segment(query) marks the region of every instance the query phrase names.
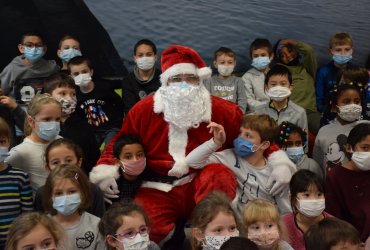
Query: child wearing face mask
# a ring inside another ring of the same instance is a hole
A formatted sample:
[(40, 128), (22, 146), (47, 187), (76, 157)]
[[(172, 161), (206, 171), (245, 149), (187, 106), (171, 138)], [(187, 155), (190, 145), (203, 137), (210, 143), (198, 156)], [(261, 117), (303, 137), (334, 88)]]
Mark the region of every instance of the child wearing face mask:
[(290, 160), (291, 160), (296, 164), (297, 170), (303, 169), (307, 169), (313, 172), (319, 176), (319, 177), (323, 178), (323, 173), (321, 168), (317, 162), (311, 158), (308, 157), (305, 153), (305, 148), (307, 144), (307, 134), (304, 130), (292, 123), (286, 121), (280, 124), (280, 130), (278, 138), (278, 142), (279, 147), (285, 150)]
[(123, 135), (115, 141), (113, 148), (113, 153), (116, 160), (117, 166), (109, 170), (114, 172), (114, 177), (116, 181), (114, 182), (102, 175), (101, 172), (100, 166), (94, 168), (90, 174), (90, 180), (94, 183), (98, 183), (102, 190), (106, 190), (105, 185), (112, 185), (112, 183), (117, 183), (117, 186), (111, 187), (112, 193), (110, 194), (105, 194), (107, 203), (111, 204), (114, 202), (132, 200), (139, 189), (143, 181), (142, 172), (144, 171), (146, 164), (146, 159), (143, 145), (138, 137), (131, 135)]
[[(238, 183), (237, 190), (237, 196), (234, 201), (237, 209), (237, 212), (241, 214), (245, 205), (249, 201), (260, 198), (265, 199), (277, 204), (281, 214), (290, 213), (291, 209), (288, 198), (288, 187), (284, 185), (281, 195), (274, 195), (270, 194), (270, 188), (269, 177), (273, 171), (281, 171), (277, 169), (282, 166), (282, 162), (278, 162), (272, 163), (264, 157), (264, 153), (276, 139), (279, 129), (274, 119), (264, 114), (250, 114), (243, 117), (241, 124), (239, 137), (234, 140), (234, 149), (228, 149), (220, 152), (216, 152), (226, 140), (226, 136), (223, 126), (212, 122), (208, 126), (213, 134), (213, 138), (199, 146), (187, 155), (186, 162), (191, 168), (200, 168), (211, 163), (221, 163), (227, 166), (235, 175)], [(284, 152), (279, 153), (279, 160), (283, 161), (287, 166), (288, 175), (296, 170), (294, 163), (289, 160)]]
[(370, 123), (362, 123), (356, 125), (349, 133), (345, 147), (345, 151), (348, 155), (350, 160), (328, 171), (325, 185), (326, 193), (326, 203), (327, 211), (333, 215), (350, 223), (360, 232), (362, 241), (365, 241), (370, 234), (370, 181)]
[(284, 216), (283, 220), (287, 229), (287, 232), (291, 246), (296, 250), (305, 250), (304, 233), (306, 233), (310, 226), (317, 223), (327, 217), (333, 217), (329, 214), (325, 212), (324, 213), (325, 205), (324, 184), (322, 179), (314, 173), (305, 169), (301, 169), (294, 174), (290, 183), (290, 199), (293, 212)]
[(266, 103), (270, 100), (265, 91), (265, 76), (270, 69), (269, 66), (274, 57), (274, 54), (272, 50), (272, 46), (269, 40), (261, 38), (256, 38), (251, 44), (249, 49), (250, 51), (250, 57), (252, 60), (252, 68), (245, 73), (242, 78), (245, 83), (245, 88), (248, 107), (248, 111), (254, 111), (257, 107)]
[(75, 112), (77, 103), (76, 92), (76, 87), (73, 78), (66, 74), (62, 73), (56, 73), (45, 79), (44, 88), (45, 93), (48, 93), (62, 105), (61, 128), (60, 134), (62, 137), (70, 139), (81, 147), (85, 156), (82, 162), (82, 167), (86, 175), (88, 175), (92, 168), (96, 163), (100, 156), (100, 151), (91, 126)]
[(10, 144), (10, 128), (4, 119), (0, 118), (0, 249), (4, 248), (7, 233), (10, 226), (15, 219), (23, 212), (32, 211), (32, 190), (30, 186), (30, 180), (28, 174), (20, 170), (14, 168), (5, 162), (5, 158), (7, 157)]
[(104, 239), (99, 232), (98, 228), (99, 218), (85, 211), (90, 205), (91, 196), (90, 191), (90, 184), (87, 177), (79, 167), (73, 164), (63, 166), (59, 166), (51, 171), (45, 183), (44, 196), (44, 207), (49, 216), (63, 228), (66, 235), (69, 248), (67, 249), (97, 249), (95, 250), (105, 249)]
[(6, 161), (13, 166), (22, 170), (29, 174), (31, 182), (31, 186), (34, 192), (44, 184), (48, 173), (45, 169), (44, 153), (47, 146), (51, 141), (59, 137), (60, 127), (60, 121), (62, 112), (60, 103), (54, 99), (48, 94), (41, 94), (34, 97), (29, 104), (27, 110), (28, 117), (25, 121), (25, 134), (26, 136), (22, 143), (12, 148)]
[(329, 168), (337, 166), (348, 161), (344, 149), (346, 142), (346, 138), (349, 132), (354, 126), (360, 122), (359, 120), (362, 112), (362, 97), (360, 89), (355, 83), (341, 83), (335, 90), (334, 88), (331, 104), (333, 112), (336, 112), (336, 118), (327, 125), (323, 126), (316, 137), (313, 152), (313, 158), (321, 167), (325, 176), (328, 167)]
[[(78, 166), (78, 167), (82, 167), (83, 158), (83, 153), (81, 148), (76, 144), (68, 139), (62, 138), (55, 140), (49, 144), (45, 151), (46, 169), (50, 172), (55, 168), (59, 166), (63, 166), (67, 164), (74, 164)], [(105, 211), (104, 195), (98, 186), (90, 182), (91, 201), (91, 205), (86, 211), (98, 217), (102, 217)], [(35, 195), (34, 203), (34, 207), (36, 211), (44, 212), (43, 201), (44, 200), (43, 195), (45, 186), (41, 186), (37, 191)]]
[(137, 204), (130, 202), (126, 203), (119, 202), (112, 205), (104, 215), (99, 224), (99, 232), (105, 237), (106, 247), (109, 250), (161, 250), (154, 242), (150, 241), (149, 236), (150, 229), (149, 226), (149, 220), (142, 207)]
[(213, 250), (220, 249), (223, 243), (232, 237), (237, 237), (241, 228), (239, 221), (235, 212), (231, 206), (231, 202), (227, 196), (223, 193), (215, 192), (206, 196), (197, 204), (192, 213), (191, 220), (192, 229), (191, 236), (191, 250)]
[(260, 199), (256, 199), (248, 202), (244, 209), (243, 214), (243, 220), (247, 233), (247, 238), (253, 241), (257, 245), (259, 250), (294, 250), (286, 241), (282, 240), (283, 236), (283, 225), (280, 219), (279, 213), (276, 206), (272, 203), (266, 200)]
[(129, 75), (123, 79), (122, 84), (122, 98), (124, 101), (124, 112), (127, 116), (128, 111), (138, 102), (142, 99), (148, 96), (153, 94), (161, 85), (160, 81), (160, 77), (161, 72), (155, 65), (157, 58), (157, 49), (154, 43), (150, 40), (146, 39), (142, 39), (135, 44), (133, 57), (135, 64), (133, 71), (129, 73)]
[(207, 88), (211, 95), (219, 97), (232, 102), (238, 104), (243, 113), (245, 113), (247, 106), (247, 100), (246, 96), (244, 83), (242, 79), (233, 75), (232, 74), (236, 65), (236, 56), (234, 52), (230, 49), (225, 47), (220, 47), (214, 54), (214, 65), (218, 72), (218, 74), (214, 75), (209, 79), (205, 79), (203, 82), (204, 86)]
[(98, 145), (103, 144), (108, 145), (111, 140), (119, 130), (122, 124), (123, 113), (121, 97), (114, 91), (114, 85), (110, 82), (92, 78), (94, 73), (91, 62), (87, 57), (78, 56), (71, 59), (68, 64), (68, 69), (76, 84), (79, 88), (77, 90), (77, 104), (76, 111), (79, 116), (87, 121), (93, 128)]
[(314, 51), (311, 46), (301, 41), (290, 39), (282, 39), (277, 42), (274, 47), (275, 54), (275, 58), (279, 64), (281, 64), (288, 68), (292, 75), (292, 81), (294, 85), (290, 98), (294, 103), (305, 109), (308, 120), (309, 131), (316, 134), (320, 126), (320, 114), (317, 110), (316, 106), (315, 85), (315, 78), (317, 66), (317, 63)]
[(280, 65), (276, 65), (270, 69), (266, 76), (265, 81), (265, 89), (267, 94), (271, 100), (270, 102), (260, 106), (256, 109), (255, 113), (267, 114), (271, 117), (278, 122), (279, 126), (283, 121), (289, 121), (294, 124), (304, 129), (308, 129), (308, 124), (307, 117), (306, 113), (304, 109), (293, 102), (290, 98), (292, 89), (293, 89), (292, 76), (289, 70), (284, 66)]
[(81, 48), (80, 47), (80, 43), (76, 37), (69, 35), (65, 35), (60, 39), (57, 52), (57, 56), (61, 59), (62, 63), (61, 73), (62, 72), (68, 74), (68, 62), (73, 58), (77, 56), (82, 56)]

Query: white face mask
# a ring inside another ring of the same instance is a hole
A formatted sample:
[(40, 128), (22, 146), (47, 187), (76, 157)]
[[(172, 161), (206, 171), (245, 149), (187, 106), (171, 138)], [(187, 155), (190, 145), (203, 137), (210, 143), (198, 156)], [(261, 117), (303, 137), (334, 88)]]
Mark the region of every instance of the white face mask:
[(150, 244), (149, 235), (143, 236), (142, 235), (138, 233), (133, 239), (126, 239), (120, 240), (114, 237), (117, 241), (121, 242), (124, 250), (147, 250), (147, 249)]
[(229, 66), (219, 65), (217, 66), (218, 72), (219, 74), (223, 76), (230, 76), (234, 70), (234, 66)]
[(300, 199), (299, 202), (299, 206), (298, 210), (304, 215), (310, 217), (315, 217), (321, 215), (325, 208), (325, 199), (309, 200)]
[(353, 152), (351, 159), (360, 170), (365, 171), (369, 171), (370, 169), (370, 152), (360, 152), (354, 151), (356, 152)]
[(232, 237), (238, 237), (239, 235), (239, 231), (237, 230), (235, 230), (232, 234), (224, 236), (205, 236), (204, 242), (203, 245), (203, 250), (209, 250), (220, 249), (220, 248), (223, 244), (224, 243)]
[(270, 249), (275, 245), (277, 244), (280, 239), (279, 231), (275, 226), (274, 228), (266, 230), (262, 230), (258, 232), (252, 232), (248, 230), (248, 238), (256, 244), (260, 250), (265, 249)]
[(153, 68), (155, 63), (155, 57), (141, 57), (136, 59), (136, 63), (139, 69), (144, 70), (148, 70)]
[(90, 83), (92, 79), (90, 73), (86, 73), (82, 74), (77, 75), (79, 76), (74, 77), (75, 84), (80, 87), (84, 87), (88, 85), (89, 81)]
[(275, 87), (271, 87), (267, 92), (267, 94), (270, 98), (271, 99), (275, 101), (281, 101), (290, 96), (291, 94), (291, 92), (289, 88), (280, 86), (273, 86)]
[(359, 119), (360, 116), (362, 111), (362, 106), (355, 104), (349, 104), (347, 105), (341, 106), (337, 106), (339, 110), (338, 114), (340, 118), (346, 121), (351, 122), (355, 121), (355, 120)]

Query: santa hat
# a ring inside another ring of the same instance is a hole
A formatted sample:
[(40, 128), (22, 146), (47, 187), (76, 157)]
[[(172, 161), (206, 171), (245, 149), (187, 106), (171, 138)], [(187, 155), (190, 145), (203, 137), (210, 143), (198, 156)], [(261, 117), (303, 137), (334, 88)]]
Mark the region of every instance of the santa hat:
[(176, 75), (183, 74), (192, 74), (196, 75), (201, 79), (209, 78), (212, 74), (212, 70), (208, 67), (197, 52), (191, 48), (179, 45), (172, 45), (163, 52), (161, 58), (161, 63), (162, 73), (160, 77), (163, 86), (167, 85), (168, 78)]

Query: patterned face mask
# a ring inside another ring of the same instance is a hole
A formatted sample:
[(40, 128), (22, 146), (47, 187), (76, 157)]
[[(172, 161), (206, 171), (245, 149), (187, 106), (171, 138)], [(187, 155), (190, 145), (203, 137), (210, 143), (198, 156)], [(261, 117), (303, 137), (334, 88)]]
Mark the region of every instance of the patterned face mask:
[(203, 250), (213, 250), (217, 249), (218, 250), (223, 244), (224, 243), (232, 237), (236, 237), (239, 236), (239, 232), (240, 231), (236, 230), (234, 232), (229, 235), (223, 236), (205, 236), (205, 237), (203, 245)]
[(76, 107), (77, 101), (76, 99), (72, 99), (62, 98), (62, 97), (58, 99), (58, 103), (59, 101), (62, 107), (62, 112), (69, 115), (74, 112)]

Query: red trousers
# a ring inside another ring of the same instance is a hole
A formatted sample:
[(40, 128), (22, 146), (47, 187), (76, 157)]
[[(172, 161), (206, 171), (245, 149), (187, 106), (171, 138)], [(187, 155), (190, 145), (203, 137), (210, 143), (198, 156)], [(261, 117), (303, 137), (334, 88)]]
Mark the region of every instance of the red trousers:
[(198, 172), (198, 173), (190, 183), (175, 187), (170, 192), (165, 192), (149, 188), (141, 188), (135, 198), (136, 202), (142, 205), (150, 219), (150, 239), (157, 243), (161, 242), (174, 229), (175, 221), (181, 218), (190, 218), (193, 209), (198, 202), (209, 193), (215, 190), (225, 192), (232, 200), (235, 197), (237, 184), (236, 179), (230, 170), (222, 164), (210, 164)]

